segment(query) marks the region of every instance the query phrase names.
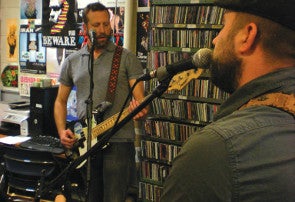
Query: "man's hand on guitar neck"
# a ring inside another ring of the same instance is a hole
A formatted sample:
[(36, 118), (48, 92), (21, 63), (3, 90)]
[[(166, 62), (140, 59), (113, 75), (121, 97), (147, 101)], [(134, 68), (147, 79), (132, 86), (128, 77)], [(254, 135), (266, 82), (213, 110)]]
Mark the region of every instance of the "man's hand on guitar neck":
[(73, 147), (73, 145), (76, 141), (76, 138), (74, 134), (70, 129), (65, 129), (67, 130), (62, 130), (59, 134), (61, 142), (61, 143), (64, 147), (69, 149)]
[[(148, 112), (148, 108), (147, 107), (143, 109), (132, 118), (135, 120), (137, 120), (144, 117)], [(136, 108), (136, 107), (140, 105), (140, 102), (134, 99), (133, 98), (130, 102), (129, 109), (128, 107), (130, 113), (131, 112)]]

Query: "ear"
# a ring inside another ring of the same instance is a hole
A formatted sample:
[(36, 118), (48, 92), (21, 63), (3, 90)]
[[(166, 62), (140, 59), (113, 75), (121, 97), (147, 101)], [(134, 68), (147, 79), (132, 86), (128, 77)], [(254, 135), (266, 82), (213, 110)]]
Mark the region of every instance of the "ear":
[(254, 47), (255, 43), (255, 39), (256, 39), (258, 33), (258, 29), (256, 24), (254, 23), (249, 23), (240, 31), (239, 35), (239, 41), (240, 43), (239, 48), (238, 50), (242, 53), (244, 53), (250, 50)]

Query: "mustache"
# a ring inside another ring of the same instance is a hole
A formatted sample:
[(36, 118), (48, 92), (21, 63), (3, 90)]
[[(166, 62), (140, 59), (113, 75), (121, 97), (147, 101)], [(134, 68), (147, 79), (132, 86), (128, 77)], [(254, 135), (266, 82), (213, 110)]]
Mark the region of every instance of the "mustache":
[(94, 38), (98, 39), (103, 38), (107, 38), (111, 36), (112, 35), (104, 34), (99, 34), (101, 35), (96, 35), (96, 37)]
[(98, 35), (97, 38), (105, 38), (109, 36), (110, 35), (102, 34), (100, 35)]

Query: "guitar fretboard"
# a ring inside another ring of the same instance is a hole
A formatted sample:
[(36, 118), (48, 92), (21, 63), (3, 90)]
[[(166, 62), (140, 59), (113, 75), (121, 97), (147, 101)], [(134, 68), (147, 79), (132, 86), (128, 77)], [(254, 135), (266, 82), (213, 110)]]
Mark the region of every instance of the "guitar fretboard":
[[(119, 113), (116, 114), (110, 117), (96, 126), (92, 129), (92, 139), (96, 138), (100, 135), (108, 130), (112, 127), (113, 127), (119, 115)], [(125, 108), (121, 115), (119, 122), (125, 118), (129, 113), (128, 108)]]

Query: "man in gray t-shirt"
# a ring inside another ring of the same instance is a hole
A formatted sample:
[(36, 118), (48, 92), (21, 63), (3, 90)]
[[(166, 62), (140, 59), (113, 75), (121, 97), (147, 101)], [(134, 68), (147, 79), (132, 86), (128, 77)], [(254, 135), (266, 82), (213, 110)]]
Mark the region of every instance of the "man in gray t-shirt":
[[(90, 78), (89, 69), (90, 48), (94, 45), (93, 58), (93, 79), (94, 83), (93, 94), (93, 107), (105, 101), (112, 64), (116, 46), (109, 40), (111, 35), (110, 17), (107, 8), (100, 3), (96, 2), (88, 5), (85, 9), (83, 19), (84, 24), (83, 27), (85, 31), (95, 31), (96, 37), (93, 39), (94, 43), (89, 40), (87, 45), (78, 51), (67, 57), (63, 64), (59, 80), (60, 84), (58, 94), (55, 103), (54, 115), (61, 142), (66, 148), (71, 148), (76, 140), (72, 131), (66, 128), (66, 106), (68, 97), (73, 86), (77, 87), (77, 112), (80, 119), (86, 119), (86, 102), (90, 93)], [(127, 190), (132, 185), (136, 185), (133, 180), (136, 176), (135, 168), (134, 133), (133, 121), (131, 121), (110, 138), (110, 146), (96, 156), (102, 156), (100, 163), (97, 158), (91, 159), (91, 177), (89, 187), (89, 196), (87, 201), (98, 201), (102, 196), (100, 189), (102, 186), (104, 201), (120, 202), (125, 200), (127, 196)], [(142, 67), (136, 56), (124, 48), (121, 57), (116, 89), (114, 99), (111, 107), (104, 116), (105, 119), (120, 111), (132, 85), (136, 82), (136, 78), (144, 73)], [(133, 95), (134, 99), (130, 102), (129, 111), (133, 110), (144, 97), (144, 90), (143, 83), (139, 82), (135, 87), (133, 91)], [(147, 113), (147, 109), (144, 109), (133, 118), (136, 119), (142, 117)], [(103, 181), (103, 185), (98, 183), (102, 178), (100, 170), (102, 165)]]

